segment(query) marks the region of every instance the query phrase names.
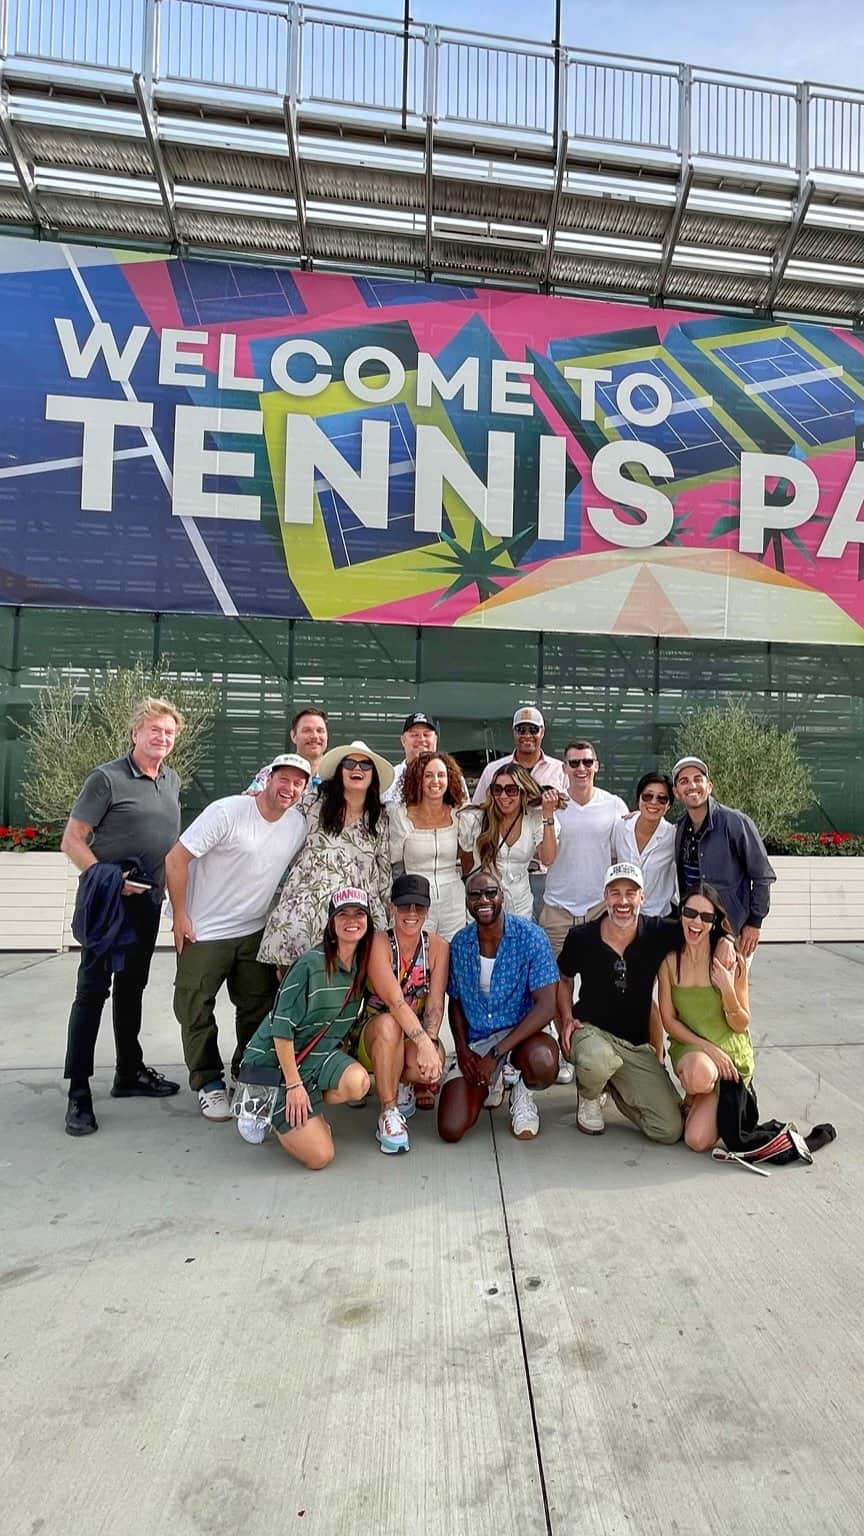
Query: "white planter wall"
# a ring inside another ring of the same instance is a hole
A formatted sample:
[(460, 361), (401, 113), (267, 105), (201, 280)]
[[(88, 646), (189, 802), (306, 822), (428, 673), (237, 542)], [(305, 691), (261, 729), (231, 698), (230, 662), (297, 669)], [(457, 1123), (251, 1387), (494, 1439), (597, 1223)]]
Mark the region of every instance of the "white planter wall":
[[(772, 859), (778, 878), (772, 889), (771, 912), (763, 928), (764, 942), (864, 941), (864, 858), (829, 858), (788, 857)], [(70, 931), (78, 873), (62, 853), (5, 853), (0, 853), (0, 950), (59, 950), (77, 947)], [(156, 947), (167, 948), (172, 944), (171, 927), (164, 913)]]

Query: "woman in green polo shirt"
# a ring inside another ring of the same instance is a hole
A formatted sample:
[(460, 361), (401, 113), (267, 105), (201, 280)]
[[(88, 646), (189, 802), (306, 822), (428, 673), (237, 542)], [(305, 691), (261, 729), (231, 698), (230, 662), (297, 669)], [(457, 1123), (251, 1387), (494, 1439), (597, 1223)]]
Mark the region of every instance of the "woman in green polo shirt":
[(341, 1048), (356, 1022), (363, 1002), (368, 959), (373, 937), (366, 891), (345, 886), (332, 894), (322, 942), (299, 957), (286, 975), (271, 1013), (264, 1019), (247, 1046), (239, 1076), (242, 1083), (244, 1067), (280, 1068), (282, 1077), (272, 1117), (273, 1130), (284, 1149), (307, 1169), (322, 1169), (333, 1160), (335, 1153), (331, 1129), (322, 1111), (324, 1104), (363, 1100), (371, 1084), (365, 1068)]

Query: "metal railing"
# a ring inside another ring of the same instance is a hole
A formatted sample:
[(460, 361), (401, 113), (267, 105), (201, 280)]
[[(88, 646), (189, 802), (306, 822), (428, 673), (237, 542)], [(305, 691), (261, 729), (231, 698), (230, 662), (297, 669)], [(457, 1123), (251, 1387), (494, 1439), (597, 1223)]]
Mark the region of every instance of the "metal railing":
[(553, 141), (564, 128), (572, 141), (651, 156), (697, 156), (800, 173), (864, 174), (864, 92), (686, 66), (670, 61), (629, 58), (415, 23), (404, 29), (399, 21), (279, 0), (0, 0), (0, 47), (8, 76), (93, 74), (127, 77), (138, 71), (164, 100), (179, 91), (211, 99), (224, 91), (278, 107), (286, 95), (305, 113), (413, 124), (427, 118), (453, 130), (530, 143)]

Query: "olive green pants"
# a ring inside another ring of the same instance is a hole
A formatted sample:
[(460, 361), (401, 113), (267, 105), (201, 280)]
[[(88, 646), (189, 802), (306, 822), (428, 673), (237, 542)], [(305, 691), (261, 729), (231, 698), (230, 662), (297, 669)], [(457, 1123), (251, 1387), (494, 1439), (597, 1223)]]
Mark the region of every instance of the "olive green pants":
[(580, 1092), (588, 1099), (597, 1099), (605, 1090), (610, 1093), (618, 1110), (652, 1141), (671, 1144), (679, 1140), (684, 1129), (681, 1102), (667, 1073), (649, 1044), (636, 1046), (591, 1025), (585, 1025), (572, 1035), (569, 1058), (574, 1067)]
[(257, 1028), (272, 1006), (277, 988), (276, 969), (256, 960), (263, 930), (241, 938), (187, 942), (178, 958), (174, 992), (174, 1013), (181, 1027), (182, 1042), (191, 1090), (196, 1091), (223, 1077), (223, 1063), (219, 1046), (215, 1009), (217, 995), (224, 983), (236, 1014), (236, 1044), (232, 1058), (232, 1072), (236, 1075), (246, 1046)]

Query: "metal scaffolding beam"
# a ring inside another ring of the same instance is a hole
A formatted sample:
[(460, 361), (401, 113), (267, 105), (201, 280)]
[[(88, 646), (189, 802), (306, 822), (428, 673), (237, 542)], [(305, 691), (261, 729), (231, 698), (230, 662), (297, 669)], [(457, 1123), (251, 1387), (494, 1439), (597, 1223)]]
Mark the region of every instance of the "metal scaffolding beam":
[(551, 280), (552, 263), (554, 256), (554, 245), (568, 152), (568, 133), (562, 130), (558, 142), (553, 187), (546, 229), (546, 249), (543, 268), (542, 287), (544, 291), (548, 291)]
[(158, 125), (146, 92), (141, 73), (135, 73), (133, 77), (133, 87), (137, 105), (143, 123), (145, 135), (169, 230), (173, 244), (178, 246), (181, 242), (175, 214), (173, 181), (165, 162), (158, 134)]
[(301, 265), (304, 269), (312, 265), (308, 249), (306, 203), (298, 135), (296, 105), (290, 97), (285, 96), (283, 100), (283, 115), (293, 182), (296, 212), (299, 236)]
[(30, 168), (22, 151), (15, 126), (11, 118), (5, 91), (0, 94), (0, 135), (5, 145), (14, 173), (36, 229), (50, 228), (50, 224), (41, 211), (34, 180)]
[(765, 293), (764, 307), (767, 312), (771, 311), (799, 234), (803, 226), (813, 195), (814, 185), (812, 180), (807, 180), (800, 192), (793, 209), (790, 224), (780, 245), (774, 255), (772, 273)]
[(676, 201), (664, 237), (660, 265), (658, 271), (653, 302), (663, 304), (666, 285), (674, 256), (676, 244), (685, 213), (694, 178), (693, 163), (690, 159), (683, 168), (677, 192)]
[(433, 169), (434, 121), (430, 114), (426, 120), (424, 177), (425, 191), (425, 252), (424, 263), (426, 280), (431, 282), (432, 268), (433, 209)]

